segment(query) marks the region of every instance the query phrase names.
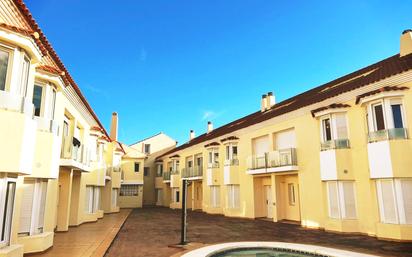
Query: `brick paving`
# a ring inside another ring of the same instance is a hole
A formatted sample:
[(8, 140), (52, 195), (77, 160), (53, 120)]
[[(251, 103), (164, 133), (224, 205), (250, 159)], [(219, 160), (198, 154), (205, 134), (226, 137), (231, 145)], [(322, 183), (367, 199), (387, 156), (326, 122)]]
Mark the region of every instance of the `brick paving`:
[[(211, 215), (200, 212), (188, 212), (188, 241), (207, 244), (240, 241), (277, 241), (318, 245), (383, 256), (412, 256), (412, 243), (404, 243), (383, 241), (369, 236), (341, 234), (303, 228), (299, 225), (280, 223), (262, 220), (255, 220), (225, 217), (220, 215)], [(167, 246), (180, 242), (180, 211), (166, 208), (153, 208), (136, 209), (131, 213), (106, 253), (105, 257), (118, 257), (122, 256), (135, 257), (168, 257), (182, 250)]]

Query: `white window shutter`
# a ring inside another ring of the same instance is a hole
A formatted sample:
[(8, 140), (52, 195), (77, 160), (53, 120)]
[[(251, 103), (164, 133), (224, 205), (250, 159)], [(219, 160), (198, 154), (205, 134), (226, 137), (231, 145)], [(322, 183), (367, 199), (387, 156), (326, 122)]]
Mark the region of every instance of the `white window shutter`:
[(394, 223), (394, 224), (398, 223), (396, 204), (394, 194), (394, 188), (393, 181), (391, 180), (380, 180), (381, 197), (382, 201), (382, 206), (381, 210), (383, 210), (384, 223)]
[(348, 137), (347, 123), (346, 118), (346, 114), (344, 113), (338, 113), (334, 115), (335, 119), (336, 133), (337, 139), (347, 139)]
[(45, 208), (47, 193), (47, 183), (46, 181), (42, 181), (41, 183), (40, 181), (40, 194), (39, 211), (38, 220), (38, 224), (37, 228), (40, 229), (42, 229), (44, 225)]
[(402, 223), (408, 224), (412, 224), (412, 179), (402, 179), (401, 181), (400, 179), (401, 188), (401, 192), (403, 203), (404, 218), (404, 222)]
[(356, 219), (357, 215), (356, 208), (355, 191), (354, 182), (350, 181), (344, 181), (340, 183), (342, 184), (342, 191), (344, 202), (344, 208), (340, 208), (346, 210), (342, 214), (343, 217), (347, 219)]
[(30, 233), (32, 215), (33, 207), (33, 198), (35, 185), (35, 181), (31, 181), (25, 181), (22, 186), (23, 190), (20, 215), (19, 233)]
[(276, 150), (280, 150), (284, 149), (295, 148), (295, 133), (293, 129), (291, 129), (289, 130), (277, 133), (275, 137), (276, 145)]
[(340, 218), (339, 201), (338, 189), (337, 182), (335, 181), (329, 181), (331, 182), (327, 182), (328, 199), (329, 209), (329, 217), (333, 218), (338, 219)]

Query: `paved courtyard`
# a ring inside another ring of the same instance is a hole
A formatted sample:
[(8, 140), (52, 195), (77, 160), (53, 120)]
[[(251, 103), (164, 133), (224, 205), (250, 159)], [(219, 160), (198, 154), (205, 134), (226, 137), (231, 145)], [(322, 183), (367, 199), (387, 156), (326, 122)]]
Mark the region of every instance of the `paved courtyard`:
[[(271, 222), (263, 220), (252, 220), (226, 217), (219, 215), (210, 215), (199, 212), (188, 212), (188, 241), (207, 244), (238, 241), (278, 241), (319, 245), (355, 251), (383, 256), (412, 256), (412, 243), (404, 243), (381, 241), (371, 237), (356, 235), (351, 235), (331, 233), (318, 230), (305, 229), (297, 225)], [(131, 213), (108, 250), (105, 256), (110, 257), (126, 256), (131, 257), (167, 257), (182, 251), (168, 246), (180, 242), (180, 211), (166, 208), (145, 208), (143, 209), (136, 209)]]

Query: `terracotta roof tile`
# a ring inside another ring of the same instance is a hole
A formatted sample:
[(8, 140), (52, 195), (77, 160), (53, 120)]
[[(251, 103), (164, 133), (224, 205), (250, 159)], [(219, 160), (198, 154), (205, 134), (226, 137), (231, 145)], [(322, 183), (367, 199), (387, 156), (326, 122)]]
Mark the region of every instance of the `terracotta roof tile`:
[(311, 111), (313, 117), (314, 117), (316, 113), (327, 110), (331, 109), (346, 108), (350, 107), (350, 105), (346, 104), (339, 103), (335, 103), (327, 106), (321, 107)]
[(412, 69), (412, 54), (401, 57), (397, 54), (388, 58), (366, 67), (327, 83), (285, 100), (273, 106), (268, 110), (263, 112), (259, 111), (256, 112), (234, 121), (215, 129), (209, 133), (205, 133), (195, 138), (190, 141), (171, 150), (158, 157), (163, 157), (195, 145), (233, 132), (267, 120), (322, 101), (365, 86), (370, 84)]
[(213, 146), (218, 146), (221, 144), (217, 142), (212, 142), (210, 143), (205, 145), (204, 147), (207, 148)]
[(407, 87), (401, 86), (403, 87), (395, 86), (385, 86), (385, 87), (375, 90), (362, 94), (356, 97), (356, 104), (358, 104), (362, 98), (364, 98), (373, 95), (383, 92), (398, 91), (406, 90), (410, 89)]

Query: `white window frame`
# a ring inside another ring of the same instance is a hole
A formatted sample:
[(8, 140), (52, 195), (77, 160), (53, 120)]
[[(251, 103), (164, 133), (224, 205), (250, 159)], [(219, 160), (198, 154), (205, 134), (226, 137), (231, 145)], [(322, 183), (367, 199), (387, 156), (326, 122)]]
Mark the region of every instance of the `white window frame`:
[[(30, 72), (31, 60), (27, 54), (26, 53), (22, 53), (21, 59), (20, 61), (19, 84), (20, 90), (19, 94), (24, 97), (27, 97), (28, 87), (28, 83), (30, 79)], [(27, 70), (23, 70), (23, 65), (27, 59), (28, 63), (28, 65)], [(24, 77), (26, 81), (23, 81)]]
[(8, 61), (6, 74), (5, 85), (4, 91), (10, 92), (10, 83), (12, 70), (13, 68), (14, 50), (13, 48), (0, 43), (0, 50), (8, 53), (9, 55)]
[[(400, 179), (377, 179), (376, 182), (377, 196), (380, 215), (380, 223), (392, 224), (411, 225), (412, 223), (407, 223), (406, 221), (405, 208), (404, 210), (405, 203), (403, 197), (402, 190), (401, 181), (406, 180), (411, 181), (411, 178), (404, 178)], [(396, 219), (395, 222), (390, 222), (386, 219), (385, 215), (383, 199), (381, 184), (382, 181), (387, 181), (391, 182), (392, 190), (392, 200), (394, 201), (395, 211), (395, 215)]]
[[(47, 193), (48, 181), (40, 179), (28, 179), (31, 181), (24, 181), (34, 184), (34, 189), (31, 201), (32, 201), (32, 208), (30, 222), (30, 226), (29, 231), (25, 232), (19, 233), (19, 236), (30, 236), (38, 234), (43, 233), (44, 229), (44, 222), (46, 209)], [(46, 199), (42, 199), (43, 195), (44, 191)], [(41, 213), (43, 213), (42, 222), (41, 219)], [(42, 200), (44, 200), (44, 204), (42, 207)]]
[[(343, 181), (328, 181), (326, 182), (327, 194), (328, 216), (329, 218), (333, 219), (337, 219), (354, 220), (358, 219), (358, 215), (356, 189), (356, 185), (355, 181), (341, 180)], [(353, 184), (353, 191), (355, 206), (355, 217), (347, 217), (347, 214), (345, 208), (345, 199), (344, 194), (343, 183), (347, 183), (349, 182)], [(338, 217), (333, 217), (331, 207), (330, 200), (330, 195), (331, 193), (329, 187), (329, 183), (332, 183), (336, 185), (337, 193), (337, 195)]]
[[(208, 167), (211, 168), (216, 164), (219, 164), (219, 148), (215, 147), (208, 149)], [(216, 155), (217, 153), (217, 157)]]
[(112, 188), (112, 193), (111, 204), (112, 208), (116, 208), (118, 205), (118, 201), (119, 189), (117, 188)]
[[(240, 207), (240, 185), (234, 184), (230, 185), (227, 185), (227, 208), (230, 209), (239, 209)], [(236, 189), (237, 191), (237, 198), (236, 195)]]
[[(10, 242), (10, 238), (12, 222), (15, 206), (15, 199), (17, 187), (17, 179), (4, 177), (0, 179), (0, 214), (2, 217), (1, 221), (3, 221), (3, 216), (5, 219), (5, 227), (3, 227), (3, 222), (0, 222), (0, 248), (8, 246)], [(10, 198), (6, 199), (8, 187), (9, 182), (14, 184), (14, 193)], [(11, 207), (11, 210), (4, 205), (11, 199), (12, 203), (7, 207)], [(4, 240), (1, 240), (1, 237), (4, 232), (5, 237)], [(7, 213), (4, 211), (7, 210)]]
[(401, 114), (402, 118), (403, 128), (407, 128), (407, 116), (405, 110), (405, 105), (402, 96), (394, 96), (390, 97), (386, 97), (382, 98), (368, 102), (367, 107), (368, 126), (369, 132), (378, 132), (377, 127), (375, 111), (374, 107), (377, 105), (382, 105), (384, 120), (385, 130), (392, 129), (394, 128), (394, 124), (392, 108), (392, 104), (397, 104), (401, 105)]
[(213, 185), (215, 186), (209, 186), (210, 192), (210, 204), (211, 208), (219, 208), (220, 206), (220, 186)]
[[(229, 143), (225, 145), (225, 160), (228, 161), (237, 160), (238, 158), (239, 149), (238, 148), (238, 144), (236, 143)], [(237, 148), (237, 153), (238, 154), (234, 155), (233, 149), (236, 148)]]
[[(336, 112), (328, 114), (327, 114), (320, 117), (320, 128), (321, 142), (324, 143), (330, 141), (326, 139), (326, 129), (324, 126), (324, 120), (325, 120), (329, 119), (330, 125), (331, 141), (337, 140), (340, 139), (349, 139), (349, 130), (347, 112)], [(336, 115), (341, 115), (343, 114), (345, 118), (345, 123), (347, 138), (339, 138), (338, 133), (337, 124), (336, 119), (337, 121)]]

